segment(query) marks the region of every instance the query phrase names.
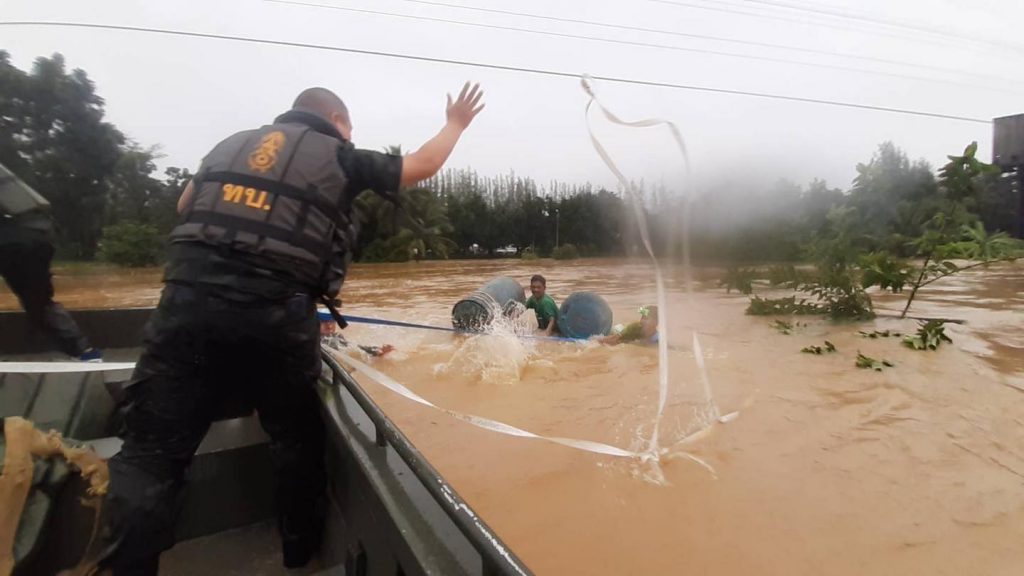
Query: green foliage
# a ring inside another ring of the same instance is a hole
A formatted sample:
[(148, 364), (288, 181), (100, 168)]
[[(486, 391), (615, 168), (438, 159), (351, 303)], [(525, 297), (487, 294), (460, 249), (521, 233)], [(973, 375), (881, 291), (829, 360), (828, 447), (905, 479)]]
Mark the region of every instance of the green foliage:
[(976, 221), (972, 224), (963, 224), (960, 228), (961, 236), (959, 240), (940, 246), (940, 255), (945, 258), (959, 258), (980, 261), (995, 261), (1020, 255), (1024, 247), (1021, 241), (1012, 238), (1004, 232), (997, 232), (991, 233), (987, 231), (981, 221)]
[(824, 347), (816, 345), (812, 345), (802, 348), (801, 352), (810, 354), (821, 355), (824, 353), (832, 353), (837, 351), (837, 349), (831, 341), (824, 340)]
[(886, 367), (894, 367), (895, 365), (886, 359), (878, 360), (863, 354), (858, 351), (857, 357), (854, 365), (859, 368), (870, 369), (881, 371)]
[(152, 266), (157, 264), (163, 251), (163, 240), (155, 226), (130, 221), (126, 221), (115, 225), (104, 227), (99, 245), (99, 255), (101, 259), (121, 266), (132, 267)]
[(866, 320), (874, 318), (873, 304), (870, 297), (861, 286), (853, 282), (850, 276), (842, 278), (832, 278), (833, 284), (819, 283), (808, 285), (805, 289), (816, 297), (819, 302), (818, 306), (831, 318), (835, 320), (849, 319), (860, 320)]
[[(591, 186), (553, 182), (545, 186), (513, 173), (488, 178), (470, 170), (445, 170), (416, 188), (400, 192), (405, 213), (375, 196), (361, 197), (355, 203), (362, 229), (357, 250), (365, 259), (380, 260), (460, 256), (494, 256), (511, 247), (528, 259), (525, 248), (556, 256), (644, 254), (635, 210), (643, 214), (653, 248), (659, 257), (679, 258), (686, 250), (693, 258), (745, 263), (788, 262), (810, 257), (818, 268), (813, 275), (782, 264), (767, 271), (768, 282), (812, 293), (821, 305), (779, 304), (805, 314), (825, 310), (834, 317), (869, 317), (871, 305), (863, 287), (876, 286), (897, 292), (910, 285), (907, 308), (919, 288), (974, 264), (953, 268), (946, 264), (951, 258), (988, 262), (1020, 256), (1022, 247), (999, 231), (1012, 227), (1018, 198), (993, 167), (978, 160), (973, 142), (941, 168), (937, 181), (926, 163), (912, 162), (895, 144), (882, 143), (869, 162), (858, 165), (854, 186), (847, 195), (817, 179), (804, 188), (784, 180), (762, 186), (734, 181), (718, 184), (687, 205), (690, 236), (685, 247), (680, 233), (684, 202), (660, 187), (637, 185), (638, 207), (614, 193)], [(51, 201), (57, 232), (57, 247), (62, 258), (94, 258), (102, 229), (124, 223), (148, 225), (165, 235), (177, 222), (176, 201), (192, 175), (176, 167), (156, 175), (157, 149), (129, 142), (105, 117), (105, 104), (84, 70), (68, 71), (61, 55), (37, 59), (29, 72), (14, 67), (7, 53), (0, 50), (0, 161)], [(725, 280), (726, 289), (750, 293), (752, 282), (739, 267), (733, 280)], [(780, 313), (766, 300), (751, 302), (752, 313)], [(898, 259), (916, 257), (924, 263), (914, 270)]]
[[(186, 169), (168, 168), (165, 182), (154, 177), (156, 150), (128, 142), (117, 128), (105, 120), (104, 100), (95, 92), (95, 86), (84, 71), (78, 69), (68, 72), (61, 54), (36, 59), (29, 74), (12, 66), (8, 54), (0, 49), (0, 161), (50, 201), (57, 231), (56, 246), (61, 258), (90, 259), (96, 256), (98, 244), (106, 229), (122, 223), (155, 227), (161, 237), (177, 222), (176, 202), (191, 176)], [(125, 255), (126, 262), (142, 261), (151, 263), (150, 244), (133, 249), (139, 256)], [(115, 237), (122, 235), (114, 228)], [(123, 254), (119, 247), (114, 253)]]
[(949, 162), (940, 169), (939, 176), (940, 185), (945, 196), (951, 200), (965, 204), (968, 209), (976, 209), (978, 205), (978, 199), (984, 188), (990, 185), (990, 181), (986, 177), (998, 175), (1000, 171), (998, 167), (977, 160), (976, 155), (978, 145), (976, 141), (968, 145), (961, 156), (948, 155)]
[(576, 246), (570, 243), (560, 245), (552, 251), (552, 258), (559, 260), (569, 260), (576, 259), (580, 256)]
[(942, 342), (952, 343), (952, 341), (945, 333), (944, 321), (938, 320), (919, 321), (920, 326), (915, 334), (905, 336), (903, 340), (903, 344), (910, 348), (917, 350), (934, 350), (938, 348)]
[(361, 260), (367, 262), (407, 262), (411, 258), (407, 247), (398, 245), (393, 239), (377, 238), (364, 248), (361, 254)]
[(0, 50), (0, 161), (50, 201), (57, 231), (57, 245), (60, 253), (74, 259), (93, 257), (100, 236), (107, 200), (108, 182), (117, 164), (124, 137), (112, 124), (104, 121), (104, 101), (95, 92), (94, 84), (82, 70), (67, 71), (64, 59), (60, 54), (36, 59), (30, 73), (24, 73), (13, 66), (7, 53)]
[(421, 184), (435, 193), (444, 205), (453, 229), (449, 236), (455, 243), (455, 254), (496, 256), (498, 250), (510, 246), (520, 252), (530, 246), (539, 254), (549, 254), (554, 250), (556, 241), (561, 244), (573, 244), (579, 253), (590, 255), (611, 255), (622, 253), (625, 232), (635, 238), (635, 227), (629, 206), (616, 194), (587, 185), (571, 185), (555, 182), (543, 188), (531, 179), (511, 174), (494, 177), (481, 176), (474, 171), (447, 169)]
[(803, 315), (822, 314), (826, 311), (816, 304), (807, 302), (804, 298), (798, 301), (793, 296), (773, 299), (754, 296), (751, 299), (745, 314), (762, 316), (769, 315)]
[(418, 260), (430, 257), (446, 259), (456, 245), (446, 234), (452, 231), (445, 207), (434, 193), (424, 188), (406, 188), (399, 193), (400, 210), (393, 203), (372, 192), (365, 192), (356, 199), (355, 206), (356, 216), (361, 224), (362, 259), (366, 261), (403, 262), (413, 259)]
[(162, 236), (168, 234), (178, 221), (177, 202), (185, 186), (192, 176), (187, 169), (169, 168), (165, 173), (167, 181), (160, 181), (153, 175), (156, 169), (155, 161), (159, 157), (155, 149), (144, 149), (130, 141), (122, 150), (113, 173), (108, 181), (109, 187), (105, 220), (109, 225), (125, 221), (138, 222), (154, 226)]
[(817, 280), (799, 286), (799, 290), (811, 294), (818, 302), (818, 308), (834, 319), (869, 319), (874, 317), (873, 306), (870, 297), (858, 281), (856, 265), (860, 252), (860, 238), (856, 230), (857, 223), (855, 210), (849, 208), (833, 209), (828, 216), (827, 225), (811, 245), (809, 252), (815, 262), (817, 270)]
[(725, 276), (719, 282), (719, 286), (724, 286), (729, 294), (733, 289), (745, 295), (750, 295), (753, 291), (752, 281), (757, 278), (757, 271), (753, 269), (738, 268), (734, 267), (728, 269)]
[(938, 211), (939, 189), (930, 167), (923, 161), (911, 162), (905, 153), (889, 141), (880, 145), (876, 153), (868, 163), (857, 165), (857, 173), (847, 206), (854, 210), (855, 228), (863, 237), (864, 250), (885, 250), (903, 256), (909, 256), (904, 252), (906, 239), (918, 236), (920, 232), (920, 223), (925, 221)]
[[(974, 220), (969, 225), (963, 222), (972, 218), (962, 205), (955, 205), (946, 213), (937, 214), (927, 225), (924, 232), (913, 244), (919, 255), (924, 258), (922, 266), (914, 272), (911, 292), (907, 299), (901, 317), (905, 317), (919, 289), (934, 282), (967, 269), (982, 266), (1001, 260), (1013, 260), (1021, 257), (1021, 244), (1002, 233), (990, 233)], [(963, 267), (943, 258), (974, 256), (978, 261)]]
[(534, 261), (539, 259), (539, 257), (532, 249), (526, 249), (521, 252), (520, 258), (525, 261)]
[(911, 278), (913, 269), (894, 259), (886, 252), (873, 252), (861, 256), (858, 263), (861, 273), (860, 280), (862, 289), (874, 286), (896, 293), (902, 292), (903, 288)]

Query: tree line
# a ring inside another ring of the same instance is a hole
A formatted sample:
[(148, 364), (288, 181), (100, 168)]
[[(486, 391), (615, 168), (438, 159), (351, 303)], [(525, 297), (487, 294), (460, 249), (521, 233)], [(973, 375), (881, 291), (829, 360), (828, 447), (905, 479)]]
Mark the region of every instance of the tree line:
[[(957, 209), (987, 230), (1013, 230), (1018, 192), (994, 169), (975, 158), (976, 147), (970, 146), (937, 174), (925, 161), (912, 161), (895, 145), (886, 141), (868, 161), (857, 166), (857, 176), (849, 190), (836, 189), (817, 179), (804, 187), (785, 180), (767, 185), (736, 180), (706, 187), (685, 207), (685, 196), (662, 187), (638, 185), (635, 190), (659, 256), (682, 254), (684, 215), (688, 212), (690, 251), (694, 258), (720, 262), (794, 261), (807, 258), (814, 239), (826, 233), (837, 211), (845, 211), (867, 248), (911, 256), (910, 239), (917, 238), (937, 213)], [(89, 260), (100, 258), (127, 265), (155, 265), (163, 253), (164, 239), (177, 220), (176, 201), (192, 175), (187, 169), (171, 167), (158, 174), (159, 149), (134, 143), (105, 118), (104, 102), (84, 70), (68, 70), (61, 54), (38, 58), (28, 72), (15, 68), (6, 52), (0, 51), (0, 161), (51, 201), (56, 228), (58, 256), (64, 259)], [(545, 184), (515, 173), (488, 177), (469, 169), (447, 169), (418, 186), (400, 191), (399, 207), (371, 193), (361, 194), (355, 203), (360, 230), (357, 258), (366, 261), (402, 261), (415, 258), (522, 256), (613, 256), (638, 254), (642, 250), (634, 211), (622, 194), (586, 183), (549, 182)]]

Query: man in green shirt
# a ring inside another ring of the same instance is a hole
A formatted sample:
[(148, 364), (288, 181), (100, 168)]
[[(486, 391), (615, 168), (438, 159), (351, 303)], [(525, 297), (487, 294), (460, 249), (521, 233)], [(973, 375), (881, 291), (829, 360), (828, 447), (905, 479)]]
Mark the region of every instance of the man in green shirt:
[(531, 279), (530, 284), (531, 296), (526, 303), (526, 308), (535, 310), (538, 326), (543, 332), (544, 336), (550, 336), (556, 333), (558, 329), (557, 325), (558, 321), (558, 307), (554, 300), (546, 294), (546, 279), (540, 275), (534, 275)]

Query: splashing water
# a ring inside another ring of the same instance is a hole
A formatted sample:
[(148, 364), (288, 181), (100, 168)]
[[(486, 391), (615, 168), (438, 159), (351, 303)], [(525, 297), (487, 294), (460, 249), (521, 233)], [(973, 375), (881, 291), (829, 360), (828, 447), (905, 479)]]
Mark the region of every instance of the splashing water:
[(455, 342), (455, 350), (446, 362), (434, 366), (434, 375), (441, 375), (455, 371), (464, 375), (473, 377), (479, 382), (511, 385), (521, 380), (523, 371), (534, 359), (536, 350), (536, 342), (522, 337), (531, 334), (533, 330), (521, 305), (508, 314), (504, 314), (497, 304), (493, 302), (489, 304), (494, 319), (482, 333), (462, 336)]
[[(654, 268), (658, 305), (664, 316), (668, 317), (667, 298), (660, 266), (653, 250), (639, 193), (635, 186), (618, 168), (594, 133), (589, 120), (589, 113), (592, 106), (596, 105), (598, 109), (610, 122), (627, 127), (642, 128), (663, 125), (668, 127), (682, 156), (687, 179), (692, 174), (688, 154), (682, 136), (674, 123), (659, 119), (648, 119), (637, 121), (624, 121), (601, 104), (592, 88), (590, 76), (583, 76), (581, 80), (582, 88), (590, 97), (585, 110), (588, 131), (594, 148), (626, 192), (633, 210), (642, 242)], [(657, 411), (644, 462), (657, 462), (668, 450), (662, 449), (659, 435), (668, 392), (669, 366), (667, 321), (659, 324), (659, 395)], [(697, 333), (692, 331), (694, 356), (702, 381), (707, 408), (697, 421), (700, 429), (706, 431), (720, 418), (718, 408), (714, 401), (701, 347)], [(690, 261), (689, 224), (691, 194), (687, 194), (683, 204), (684, 208), (682, 226), (684, 287), (688, 302), (692, 303), (692, 274)], [(707, 468), (714, 474), (714, 470), (701, 460), (685, 452), (670, 454), (666, 458), (681, 457), (691, 459)], [(664, 480), (659, 469), (657, 474), (644, 476), (660, 483)], [(690, 433), (684, 440), (695, 435)]]

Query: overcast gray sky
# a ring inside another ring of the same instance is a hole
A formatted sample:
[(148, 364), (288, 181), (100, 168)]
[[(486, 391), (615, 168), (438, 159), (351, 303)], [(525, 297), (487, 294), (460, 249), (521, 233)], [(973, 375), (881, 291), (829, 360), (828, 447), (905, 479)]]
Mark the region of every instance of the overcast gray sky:
[[(1024, 43), (1017, 28), (1024, 19), (1024, 2), (1013, 0), (827, 0), (673, 0), (687, 6), (652, 0), (516, 0), (435, 0), (440, 3), (672, 31), (833, 52), (840, 56), (484, 12), (399, 0), (301, 0), (324, 5), (720, 52), (866, 70), (858, 71), (562, 37), (256, 0), (148, 2), (63, 0), (1, 1), (0, 19), (85, 22), (161, 28), (299, 42), (461, 60), (859, 103), (981, 118), (1024, 112), (1024, 76)], [(515, 171), (544, 183), (551, 179), (613, 185), (613, 180), (590, 146), (583, 114), (586, 97), (573, 79), (309, 49), (119, 31), (0, 26), (0, 48), (8, 50), (17, 66), (27, 69), (35, 57), (59, 52), (90, 75), (107, 104), (108, 118), (139, 144), (162, 146), (162, 164), (196, 168), (200, 158), (225, 135), (270, 121), (305, 87), (319, 84), (339, 92), (352, 110), (357, 146), (375, 149), (394, 143), (413, 150), (443, 124), (445, 95), (469, 79), (483, 83), (487, 108), (465, 135), (448, 164), (491, 174)], [(656, 87), (597, 82), (604, 103), (625, 118), (659, 116), (677, 122), (690, 148), (699, 182), (747, 172), (772, 181), (782, 176), (803, 183), (818, 176), (841, 188), (848, 188), (857, 162), (868, 160), (878, 143), (887, 139), (937, 166), (972, 140), (978, 140), (985, 160), (991, 156), (991, 125)], [(664, 130), (616, 130), (595, 116), (598, 131), (630, 177), (675, 183), (680, 163)], [(856, 18), (826, 17), (822, 11), (854, 14)]]

